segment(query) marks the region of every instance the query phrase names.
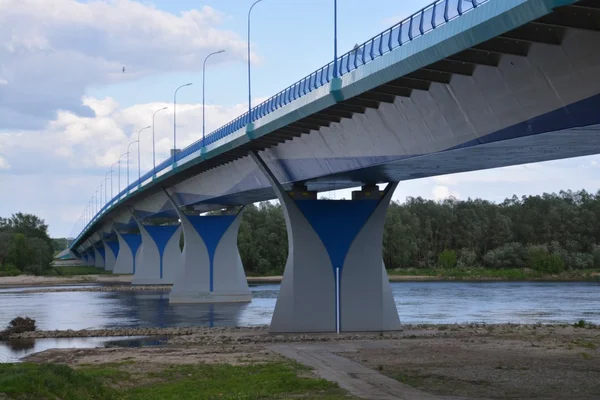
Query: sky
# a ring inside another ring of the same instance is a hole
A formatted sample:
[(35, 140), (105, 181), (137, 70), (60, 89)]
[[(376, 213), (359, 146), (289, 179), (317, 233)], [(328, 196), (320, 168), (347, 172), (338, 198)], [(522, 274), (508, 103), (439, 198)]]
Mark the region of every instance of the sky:
[[(69, 236), (83, 209), (131, 141), (137, 140), (137, 131), (151, 124), (153, 112), (164, 107), (169, 108), (156, 114), (155, 128), (157, 163), (166, 158), (172, 145), (174, 89), (183, 84), (194, 84), (179, 91), (177, 99), (177, 147), (181, 148), (201, 138), (202, 64), (205, 56), (213, 51), (226, 50), (208, 60), (206, 76), (206, 132), (210, 132), (242, 114), (247, 107), (247, 11), (254, 0), (108, 0), (104, 1), (48, 0), (0, 0), (0, 216), (5, 217), (17, 212), (33, 213), (46, 220), (52, 237)], [(333, 55), (333, 0), (264, 0), (252, 10), (251, 40), (252, 98), (255, 103), (267, 98), (329, 62)], [(513, 195), (532, 195), (564, 189), (596, 191), (600, 186), (600, 156), (587, 157), (422, 179), (400, 183), (393, 198), (401, 201), (410, 196), (440, 200), (452, 196), (460, 199), (477, 198), (500, 201)], [(338, 0), (338, 32), (340, 53), (347, 51), (428, 4), (432, 0), (370, 0), (367, 7), (363, 0)], [(141, 174), (152, 167), (151, 130), (141, 132)], [(138, 177), (135, 143), (131, 148), (130, 179)], [(332, 198), (348, 197), (347, 191), (322, 194)], [(122, 163), (121, 186), (126, 186), (125, 156)], [(114, 193), (118, 175), (114, 170)]]

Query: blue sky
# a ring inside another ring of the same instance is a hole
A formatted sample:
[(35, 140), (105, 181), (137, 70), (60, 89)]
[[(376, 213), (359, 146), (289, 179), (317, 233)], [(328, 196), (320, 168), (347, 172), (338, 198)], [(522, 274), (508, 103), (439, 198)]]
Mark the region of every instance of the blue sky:
[[(333, 0), (264, 0), (253, 8), (251, 19), (251, 43), (260, 60), (252, 69), (253, 97), (260, 98), (269, 97), (329, 62), (333, 59)], [(360, 0), (338, 0), (338, 44), (340, 54), (350, 50), (356, 43), (362, 43), (411, 13), (428, 4), (429, 0), (396, 1), (386, 0), (371, 0), (368, 7)], [(118, 99), (122, 106), (155, 101), (171, 101), (173, 88), (183, 83), (192, 82), (196, 84), (193, 90), (182, 91), (178, 98), (183, 102), (194, 102), (201, 98), (201, 70), (184, 73), (169, 73), (158, 76), (150, 76), (142, 80), (90, 89), (88, 93), (96, 97), (110, 96)], [(233, 60), (225, 54), (216, 56), (209, 61), (206, 90), (207, 102), (229, 106), (247, 102), (247, 73), (245, 60)], [(249, 6), (255, 1), (237, 0), (207, 1), (179, 0), (167, 1), (163, 0), (144, 3), (177, 15), (188, 10), (206, 5), (212, 7), (226, 15), (220, 28), (235, 32), (245, 41), (247, 37), (247, 18)], [(127, 71), (136, 71), (136, 65), (126, 65)]]
[[(198, 139), (201, 127), (201, 65), (207, 53), (224, 48), (226, 53), (213, 56), (206, 71), (207, 131), (214, 130), (244, 112), (247, 106), (246, 33), (247, 10), (254, 0), (161, 0), (147, 1), (5, 0), (0, 3), (0, 182), (0, 217), (20, 211), (34, 213), (47, 220), (52, 236), (68, 236), (83, 208), (107, 173), (139, 129), (149, 124), (154, 111), (166, 106), (169, 110), (159, 113), (156, 120), (157, 158), (159, 162), (166, 157), (172, 145), (172, 102), (174, 88), (192, 81), (194, 86), (180, 90), (178, 97), (178, 148)], [(269, 97), (329, 62), (333, 56), (333, 0), (263, 0), (252, 11), (252, 81), (254, 102)], [(600, 187), (599, 170), (600, 156), (581, 158), (402, 182), (393, 199), (402, 200), (408, 196), (420, 196), (439, 200), (451, 195), (459, 198), (478, 197), (500, 202), (506, 197), (581, 188), (594, 192)], [(338, 34), (340, 55), (428, 4), (432, 0), (338, 0)], [(142, 172), (151, 168), (150, 138), (146, 130), (142, 139)], [(330, 197), (349, 197), (347, 192), (325, 194)], [(133, 163), (131, 174), (136, 176), (136, 167)]]

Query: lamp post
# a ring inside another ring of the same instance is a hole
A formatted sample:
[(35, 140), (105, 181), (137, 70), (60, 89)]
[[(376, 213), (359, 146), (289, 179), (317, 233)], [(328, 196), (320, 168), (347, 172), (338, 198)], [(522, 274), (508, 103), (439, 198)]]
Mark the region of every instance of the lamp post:
[(120, 196), (121, 191), (120, 184), (120, 175), (121, 177), (120, 168), (120, 162), (122, 157), (126, 155), (128, 155), (128, 153), (124, 153), (119, 157), (118, 164), (118, 188), (119, 190), (118, 195)]
[(176, 99), (177, 93), (181, 88), (192, 85), (192, 83), (188, 83), (183, 85), (182, 85), (177, 88), (174, 93), (174, 128), (173, 139), (174, 137), (173, 146), (173, 164), (175, 164), (176, 156), (176, 105)]
[(337, 53), (337, 0), (334, 0), (334, 53), (334, 59), (333, 78), (337, 78), (339, 74), (338, 67), (337, 58), (338, 60)]
[(135, 141), (133, 141), (128, 145), (127, 150), (127, 187), (129, 188), (130, 181), (129, 180), (129, 155), (130, 151), (129, 150), (131, 145), (137, 142), (138, 143), (140, 142), (137, 140)]
[(103, 183), (102, 183), (97, 187), (96, 191), (97, 195), (97, 199), (96, 212), (98, 212), (102, 206), (102, 193)]
[[(112, 175), (112, 168), (111, 166), (111, 170), (105, 174), (104, 183), (105, 183), (104, 187), (105, 191), (105, 206), (108, 202), (108, 184), (107, 186), (108, 179), (108, 175), (110, 174)], [(112, 197), (112, 176), (111, 177), (111, 199)]]
[(202, 124), (203, 122), (202, 131), (202, 136), (203, 140), (202, 143), (202, 148), (206, 147), (205, 146), (205, 73), (206, 63), (209, 58), (213, 55), (223, 53), (226, 51), (224, 50), (221, 50), (208, 54), (206, 57), (203, 64), (202, 85)]
[(115, 163), (111, 165), (110, 175), (111, 185), (111, 201), (114, 196), (113, 195), (113, 185), (112, 181), (113, 171), (113, 167), (119, 163), (117, 162), (115, 162)]
[(248, 95), (249, 99), (248, 108), (248, 123), (252, 122), (251, 121), (251, 77), (250, 54), (250, 31), (251, 33), (250, 26), (251, 26), (250, 21), (251, 11), (255, 5), (263, 0), (256, 0), (251, 6), (248, 12), (248, 33), (247, 37), (248, 41), (247, 47), (248, 59)]
[(138, 145), (138, 186), (142, 185), (141, 184), (140, 180), (141, 178), (140, 165), (140, 134), (143, 130), (151, 128), (151, 126), (147, 126), (139, 130), (138, 133), (137, 139)]
[(153, 177), (155, 177), (156, 173), (155, 151), (155, 135), (154, 131), (155, 119), (155, 115), (159, 112), (163, 110), (165, 110), (169, 107), (164, 107), (154, 112), (152, 120), (152, 130), (153, 150)]

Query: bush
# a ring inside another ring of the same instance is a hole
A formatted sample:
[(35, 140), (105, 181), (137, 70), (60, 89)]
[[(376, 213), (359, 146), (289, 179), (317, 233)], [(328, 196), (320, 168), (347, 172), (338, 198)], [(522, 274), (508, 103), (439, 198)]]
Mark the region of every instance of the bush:
[(600, 267), (600, 245), (595, 245), (592, 251), (592, 254), (595, 268), (596, 267)]
[(44, 266), (37, 264), (29, 264), (24, 267), (23, 271), (25, 274), (32, 275), (41, 275), (44, 270)]
[(565, 261), (566, 267), (573, 269), (588, 269), (594, 267), (594, 257), (592, 254), (577, 252), (573, 253), (567, 254), (567, 258)]
[(519, 243), (509, 243), (489, 251), (484, 255), (483, 259), (485, 266), (498, 269), (503, 268), (524, 268), (526, 265), (527, 254), (523, 246)]
[(457, 256), (455, 251), (453, 250), (445, 250), (439, 255), (437, 265), (442, 268), (447, 269), (453, 268), (456, 267), (457, 261)]
[(545, 245), (539, 246), (530, 246), (528, 249), (528, 258), (529, 264), (535, 271), (546, 273), (551, 273), (553, 274), (563, 272), (565, 267), (565, 263), (563, 259), (567, 253), (563, 251), (563, 256), (559, 253), (551, 253)]
[(17, 276), (21, 274), (22, 273), (17, 267), (12, 264), (9, 263), (4, 265), (0, 266), (0, 276)]
[(460, 249), (458, 257), (457, 267), (465, 269), (469, 268), (473, 268), (477, 266), (477, 262), (478, 258), (476, 252), (473, 250), (468, 248)]

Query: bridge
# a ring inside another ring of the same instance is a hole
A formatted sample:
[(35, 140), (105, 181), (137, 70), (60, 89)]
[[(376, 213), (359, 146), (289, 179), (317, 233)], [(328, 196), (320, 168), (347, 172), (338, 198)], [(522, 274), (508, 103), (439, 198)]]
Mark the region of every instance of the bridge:
[[(289, 241), (289, 254), (271, 326), (272, 332), (382, 331), (399, 329), (400, 323), (381, 256), (383, 226), (388, 204), (398, 182), (425, 177), (600, 153), (600, 51), (600, 1), (591, 0), (439, 0), (316, 71), (169, 158), (116, 195), (89, 219), (69, 248), (88, 263), (119, 273), (134, 273), (133, 284), (173, 283), (170, 302), (225, 302), (250, 301), (250, 293), (237, 247), (237, 232), (244, 205), (277, 197), (283, 206)], [(349, 200), (317, 200), (317, 192), (361, 186)], [(388, 184), (381, 191), (377, 184)]]

